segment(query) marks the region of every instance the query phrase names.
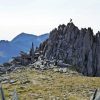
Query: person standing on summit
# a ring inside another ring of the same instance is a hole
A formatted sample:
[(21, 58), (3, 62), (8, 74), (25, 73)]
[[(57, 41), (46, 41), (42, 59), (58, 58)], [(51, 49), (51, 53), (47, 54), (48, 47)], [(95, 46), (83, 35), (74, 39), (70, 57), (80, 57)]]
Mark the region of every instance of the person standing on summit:
[(72, 23), (72, 19), (70, 17), (70, 23)]

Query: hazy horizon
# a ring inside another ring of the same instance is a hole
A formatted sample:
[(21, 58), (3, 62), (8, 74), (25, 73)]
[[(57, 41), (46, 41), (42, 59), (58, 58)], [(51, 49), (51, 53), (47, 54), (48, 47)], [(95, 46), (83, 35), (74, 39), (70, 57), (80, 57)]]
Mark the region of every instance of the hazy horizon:
[(8, 0), (10, 1), (5, 0), (1, 1), (0, 4), (0, 40), (10, 40), (14, 38), (14, 37), (22, 32), (38, 35), (46, 33), (49, 33), (52, 29), (56, 27), (60, 24), (66, 24), (68, 23), (70, 18), (72, 18), (75, 25), (79, 27), (80, 28), (91, 27), (94, 31), (94, 33), (97, 33), (97, 31), (100, 31), (100, 16), (99, 9), (100, 1), (92, 0), (53, 0)]

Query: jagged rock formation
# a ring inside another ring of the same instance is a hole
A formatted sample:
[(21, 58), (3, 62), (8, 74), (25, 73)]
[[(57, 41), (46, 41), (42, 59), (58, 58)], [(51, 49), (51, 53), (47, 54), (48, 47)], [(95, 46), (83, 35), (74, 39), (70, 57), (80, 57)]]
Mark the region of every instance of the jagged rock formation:
[(80, 30), (72, 23), (74, 22), (71, 22), (67, 24), (67, 26), (63, 24), (64, 25), (59, 25), (58, 28), (56, 28), (50, 32), (50, 34), (49, 39), (48, 39), (41, 44), (39, 48), (42, 52), (43, 50), (44, 57), (48, 59), (53, 59), (62, 60), (64, 62), (75, 66), (77, 69), (79, 71), (85, 75), (90, 76), (100, 76), (100, 32), (99, 32), (95, 35), (94, 36), (93, 31), (91, 28), (85, 29), (87, 28), (83, 28)]

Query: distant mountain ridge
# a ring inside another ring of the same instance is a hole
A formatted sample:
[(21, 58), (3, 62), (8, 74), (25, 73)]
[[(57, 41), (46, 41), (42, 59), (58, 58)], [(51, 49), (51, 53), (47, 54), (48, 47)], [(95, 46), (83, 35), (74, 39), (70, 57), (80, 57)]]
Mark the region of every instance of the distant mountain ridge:
[(20, 51), (28, 52), (32, 44), (33, 41), (35, 47), (38, 47), (40, 43), (47, 39), (49, 36), (49, 34), (45, 34), (38, 36), (32, 34), (22, 33), (18, 35), (16, 37), (10, 41), (1, 40), (0, 43), (0, 63), (2, 63), (6, 62), (10, 59), (15, 56), (18, 56)]

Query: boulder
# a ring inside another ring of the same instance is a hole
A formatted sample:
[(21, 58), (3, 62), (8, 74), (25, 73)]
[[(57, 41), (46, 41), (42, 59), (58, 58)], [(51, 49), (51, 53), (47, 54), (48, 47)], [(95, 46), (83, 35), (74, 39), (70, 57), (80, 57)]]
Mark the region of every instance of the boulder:
[(100, 89), (96, 89), (94, 93), (90, 99), (91, 100), (100, 100)]

